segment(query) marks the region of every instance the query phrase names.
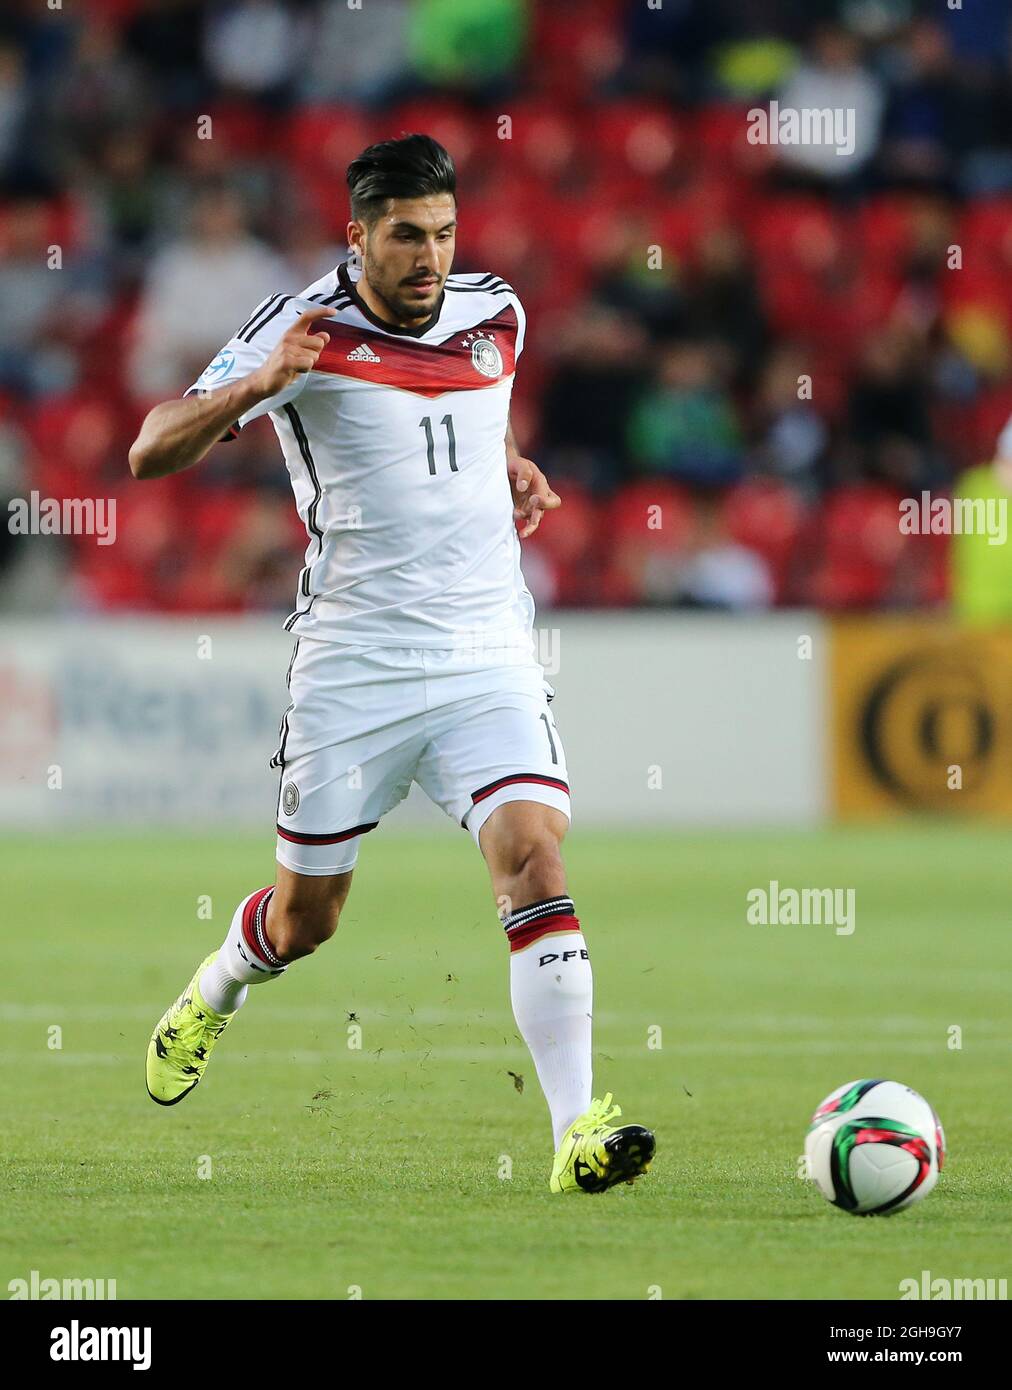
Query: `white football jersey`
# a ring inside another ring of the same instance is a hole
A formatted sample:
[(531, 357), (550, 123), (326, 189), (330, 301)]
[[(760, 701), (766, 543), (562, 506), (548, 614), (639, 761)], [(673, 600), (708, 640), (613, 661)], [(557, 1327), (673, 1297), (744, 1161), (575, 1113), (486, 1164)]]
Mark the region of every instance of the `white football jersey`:
[(432, 317), (417, 329), (398, 328), (375, 317), (354, 288), (359, 275), (343, 264), (296, 296), (275, 295), (262, 302), (187, 392), (220, 387), (258, 369), (297, 317), (318, 303), (337, 310), (311, 326), (331, 336), (314, 369), (240, 417), (229, 437), (257, 416), (269, 413), (283, 450), (297, 506), (310, 538), (294, 611), (284, 625), (296, 635), (358, 645), (457, 647), (473, 641), (524, 647), (530, 642), (535, 607), (520, 570), (520, 551), (506, 466), (505, 439), (515, 366), (523, 346), (525, 315), (514, 289), (493, 274), (451, 274)]

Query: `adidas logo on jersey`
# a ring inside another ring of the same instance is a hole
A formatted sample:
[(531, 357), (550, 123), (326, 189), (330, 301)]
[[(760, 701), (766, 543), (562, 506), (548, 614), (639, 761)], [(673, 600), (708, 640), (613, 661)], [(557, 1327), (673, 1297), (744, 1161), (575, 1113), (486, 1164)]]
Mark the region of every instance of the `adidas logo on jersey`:
[(380, 357), (373, 352), (367, 344), (363, 343), (358, 347), (347, 354), (347, 361), (371, 362), (376, 363), (380, 362)]

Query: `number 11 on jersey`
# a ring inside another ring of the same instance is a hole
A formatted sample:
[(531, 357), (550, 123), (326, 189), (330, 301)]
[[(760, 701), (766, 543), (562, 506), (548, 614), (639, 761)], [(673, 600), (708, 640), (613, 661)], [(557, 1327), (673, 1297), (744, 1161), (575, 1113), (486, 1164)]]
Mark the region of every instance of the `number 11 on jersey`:
[[(419, 423), (419, 427), (425, 430), (428, 467), (430, 475), (434, 476), (436, 472), (435, 450), (434, 439), (430, 417), (426, 416)], [(452, 414), (446, 414), (440, 422), (445, 427), (447, 436), (449, 465), (450, 471), (458, 472), (456, 461), (456, 446), (452, 418)]]

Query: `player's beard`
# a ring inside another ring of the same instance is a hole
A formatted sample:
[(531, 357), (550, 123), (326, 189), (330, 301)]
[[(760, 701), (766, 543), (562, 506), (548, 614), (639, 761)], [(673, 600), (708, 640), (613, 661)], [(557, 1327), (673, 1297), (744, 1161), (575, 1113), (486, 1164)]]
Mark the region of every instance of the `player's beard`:
[(443, 278), (437, 275), (437, 283), (433, 286), (428, 298), (424, 301), (412, 300), (402, 297), (401, 288), (404, 282), (398, 281), (390, 284), (376, 276), (370, 267), (364, 266), (363, 272), (373, 293), (381, 300), (395, 320), (428, 318), (433, 312), (442, 288)]

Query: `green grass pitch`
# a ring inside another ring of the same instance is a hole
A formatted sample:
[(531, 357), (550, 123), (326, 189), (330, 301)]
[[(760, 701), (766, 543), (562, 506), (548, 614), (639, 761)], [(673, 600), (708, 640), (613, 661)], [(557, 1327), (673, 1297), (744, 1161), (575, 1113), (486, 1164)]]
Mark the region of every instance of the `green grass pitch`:
[[(628, 1116), (657, 1130), (658, 1156), (645, 1180), (597, 1197), (553, 1197), (546, 1188), (552, 1153), (546, 1107), (509, 1011), (507, 953), (480, 858), (465, 835), (368, 837), (338, 936), (282, 980), (259, 986), (219, 1046), (201, 1087), (177, 1109), (157, 1109), (143, 1089), (143, 1055), (152, 1024), (223, 934), (237, 900), (272, 875), (272, 845), (261, 837), (7, 837), (1, 853), (5, 921), (0, 1014), (4, 1209), (1, 1285), (15, 1278), (116, 1278), (118, 1298), (335, 1298), (510, 1299), (897, 1298), (903, 1277), (1009, 1277), (1012, 1122), (1008, 1098), (1010, 960), (1007, 832), (985, 827), (914, 826), (805, 833), (573, 834), (565, 847), (570, 881), (595, 966), (595, 1093), (611, 1088)], [(951, 1155), (938, 1187), (922, 1205), (888, 1219), (856, 1219), (828, 1206), (796, 1173), (809, 1113), (830, 1089), (856, 1077), (894, 1077), (926, 1093), (945, 1123)], [(851, 937), (821, 926), (748, 926), (745, 893), (774, 879), (786, 886), (854, 887), (858, 921)], [(348, 1012), (362, 1022), (362, 1049), (348, 1048)], [(212, 898), (213, 921), (197, 917), (202, 894)], [(962, 1029), (962, 1048), (949, 1047), (951, 1026)], [(661, 1027), (661, 1047), (648, 1047), (650, 1027)]]

